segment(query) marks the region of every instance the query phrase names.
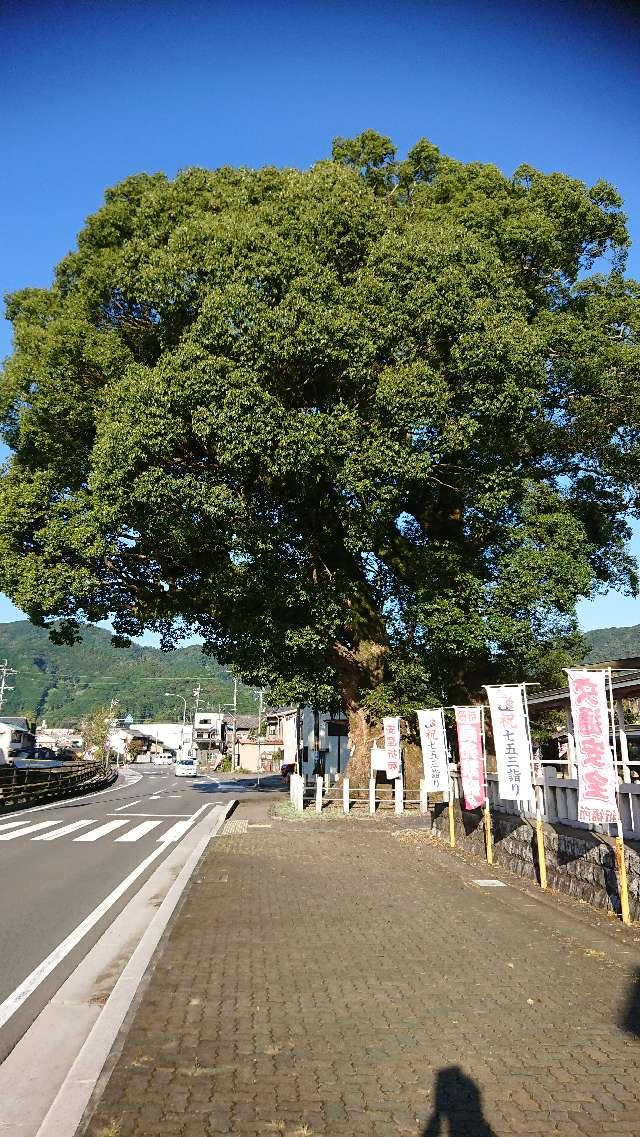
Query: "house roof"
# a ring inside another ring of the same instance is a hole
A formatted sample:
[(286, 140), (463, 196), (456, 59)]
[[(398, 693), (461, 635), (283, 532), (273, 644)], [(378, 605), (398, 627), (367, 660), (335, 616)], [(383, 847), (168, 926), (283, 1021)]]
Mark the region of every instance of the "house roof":
[[(258, 724), (258, 715), (240, 714), (235, 717), (237, 729), (247, 730), (257, 728)], [(223, 715), (223, 720), (228, 730), (233, 730), (234, 715)]]
[(28, 724), (26, 718), (18, 716), (8, 716), (2, 715), (0, 718), (0, 723), (7, 725), (14, 729), (19, 729), (30, 733)]

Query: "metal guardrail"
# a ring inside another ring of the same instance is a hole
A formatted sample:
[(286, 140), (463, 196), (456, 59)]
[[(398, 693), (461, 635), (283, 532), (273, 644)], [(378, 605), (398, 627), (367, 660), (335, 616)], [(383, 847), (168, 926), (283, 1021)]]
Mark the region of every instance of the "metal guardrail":
[(50, 769), (17, 767), (10, 764), (0, 766), (0, 813), (35, 803), (41, 800), (68, 797), (85, 788), (97, 787), (113, 780), (117, 777), (117, 772), (106, 766), (104, 761), (90, 762), (81, 761)]

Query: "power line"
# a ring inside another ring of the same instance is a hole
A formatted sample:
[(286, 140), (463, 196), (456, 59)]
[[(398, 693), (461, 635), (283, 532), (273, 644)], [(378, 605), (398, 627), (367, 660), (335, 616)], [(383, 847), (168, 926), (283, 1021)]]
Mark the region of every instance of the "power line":
[(123, 674), (117, 675), (105, 675), (101, 676), (77, 674), (73, 675), (60, 675), (43, 672), (41, 676), (23, 676), (22, 678), (29, 681), (40, 682), (46, 678), (58, 680), (63, 679), (69, 680), (78, 679), (85, 679), (95, 682), (104, 680), (131, 681), (155, 681), (165, 683), (170, 681), (177, 682), (183, 680), (187, 681), (198, 680), (207, 680), (211, 682), (224, 682), (211, 675), (198, 675), (190, 676), (186, 675), (170, 676), (165, 675), (157, 676), (140, 676)]

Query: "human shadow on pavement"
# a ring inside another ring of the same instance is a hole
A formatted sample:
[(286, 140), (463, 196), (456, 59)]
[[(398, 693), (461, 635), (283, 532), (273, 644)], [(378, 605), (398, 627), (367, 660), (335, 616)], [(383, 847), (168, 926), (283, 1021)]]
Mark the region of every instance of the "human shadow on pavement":
[(633, 985), (628, 998), (623, 1014), (621, 1024), (622, 1028), (628, 1033), (640, 1039), (640, 969), (636, 973)]
[(481, 1094), (475, 1082), (458, 1066), (452, 1066), (440, 1070), (437, 1075), (435, 1100), (433, 1113), (421, 1137), (498, 1137), (484, 1118)]

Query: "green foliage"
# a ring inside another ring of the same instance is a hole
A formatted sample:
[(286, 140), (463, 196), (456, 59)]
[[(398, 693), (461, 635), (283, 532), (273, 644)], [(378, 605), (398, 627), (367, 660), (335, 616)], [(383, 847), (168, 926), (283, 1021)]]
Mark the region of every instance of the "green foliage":
[(105, 707), (98, 707), (82, 722), (81, 727), (85, 752), (95, 752), (97, 757), (104, 756), (108, 749), (108, 741), (112, 720), (109, 708)]
[[(163, 696), (167, 690), (183, 696), (192, 707), (195, 681), (181, 676), (202, 676), (201, 708), (210, 705), (217, 710), (218, 703), (230, 703), (233, 698), (233, 679), (227, 671), (195, 645), (170, 652), (134, 645), (127, 648), (112, 647), (110, 633), (100, 628), (84, 627), (81, 643), (72, 646), (54, 645), (44, 629), (34, 627), (25, 620), (0, 625), (0, 658), (7, 658), (17, 674), (12, 678), (13, 691), (6, 693), (3, 708), (6, 714), (25, 714), (25, 708), (33, 708), (26, 716), (46, 720), (49, 726), (78, 725), (99, 707), (118, 699), (117, 714), (129, 715), (137, 722), (181, 718), (182, 703)], [(255, 704), (251, 691), (238, 684), (238, 708), (241, 713), (254, 712)]]
[(409, 710), (425, 698), (462, 698), (497, 677), (557, 681), (562, 663), (581, 654), (574, 615), (576, 601), (605, 586), (636, 590), (635, 564), (625, 551), (628, 512), (640, 511), (638, 348), (640, 285), (623, 277), (628, 235), (616, 190), (523, 166), (510, 178), (492, 165), (457, 163), (423, 139), (400, 161), (391, 140), (367, 130), (355, 140), (336, 139), (332, 157), (307, 170), (186, 169), (171, 181), (161, 174), (132, 176), (110, 190), (47, 289), (25, 289), (8, 298), (16, 345), (2, 383), (4, 438), (13, 452), (0, 489), (0, 585), (31, 618), (71, 642), (78, 623), (111, 617), (120, 637), (155, 628), (169, 646), (186, 630), (196, 630), (220, 661), (234, 664), (248, 681), (326, 706), (340, 693), (350, 708)]

